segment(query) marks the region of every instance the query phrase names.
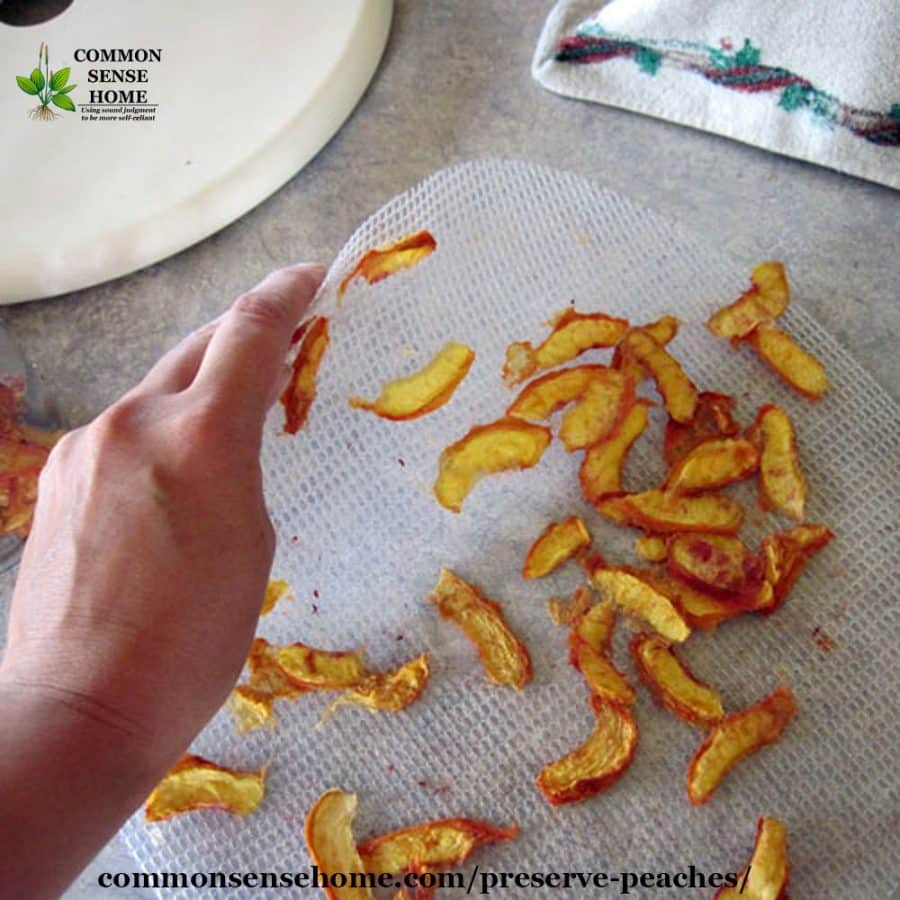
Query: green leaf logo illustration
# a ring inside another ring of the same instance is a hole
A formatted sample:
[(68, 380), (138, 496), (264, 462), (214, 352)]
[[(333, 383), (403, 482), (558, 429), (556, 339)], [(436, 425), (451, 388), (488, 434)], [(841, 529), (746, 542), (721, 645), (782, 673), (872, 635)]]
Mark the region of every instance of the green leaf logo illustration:
[(70, 68), (67, 67), (60, 70), (53, 75), (50, 81), (51, 90), (58, 91), (66, 85), (70, 74)]
[(25, 93), (38, 98), (40, 104), (29, 111), (30, 118), (42, 121), (52, 121), (60, 116), (50, 108), (50, 103), (57, 108), (69, 112), (76, 112), (76, 106), (68, 95), (77, 85), (68, 83), (71, 72), (68, 66), (56, 72), (49, 69), (49, 52), (46, 44), (42, 42), (38, 54), (38, 64), (28, 76), (16, 76), (17, 86)]
[(36, 95), (40, 92), (38, 88), (31, 79), (23, 76), (17, 76), (16, 79), (21, 90), (30, 95)]
[(69, 97), (62, 94), (56, 94), (51, 97), (51, 102), (56, 106), (64, 110), (75, 112), (76, 108), (75, 105)]

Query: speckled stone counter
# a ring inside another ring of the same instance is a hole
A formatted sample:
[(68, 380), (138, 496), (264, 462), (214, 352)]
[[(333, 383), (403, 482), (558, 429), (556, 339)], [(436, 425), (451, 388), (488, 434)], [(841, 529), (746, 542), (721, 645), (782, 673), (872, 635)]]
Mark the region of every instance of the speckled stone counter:
[[(439, 168), (458, 161), (487, 156), (528, 159), (593, 177), (751, 259), (784, 259), (796, 287), (793, 299), (826, 326), (893, 397), (900, 397), (897, 345), (900, 334), (900, 305), (898, 301), (900, 197), (887, 189), (699, 132), (614, 109), (563, 99), (542, 90), (530, 77), (530, 59), (550, 0), (484, 0), (463, 4), (442, 0), (398, 0), (392, 35), (376, 78), (349, 121), (317, 158), (271, 198), (225, 230), (177, 256), (125, 278), (59, 298), (2, 310), (0, 318), (52, 389), (68, 426), (86, 423), (141, 376), (154, 360), (188, 331), (218, 314), (234, 296), (273, 268), (302, 259), (329, 261), (358, 222), (385, 200)], [(128, 863), (108, 849), (69, 893), (70, 898), (123, 896), (97, 887), (96, 872), (128, 868)], [(0, 577), (0, 603), (7, 603), (13, 576)]]

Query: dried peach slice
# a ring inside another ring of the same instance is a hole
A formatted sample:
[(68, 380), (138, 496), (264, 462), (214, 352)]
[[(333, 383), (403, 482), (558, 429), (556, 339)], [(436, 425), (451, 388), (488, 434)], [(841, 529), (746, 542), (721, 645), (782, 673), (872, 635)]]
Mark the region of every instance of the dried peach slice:
[(305, 692), (309, 688), (299, 686), (288, 677), (276, 659), (279, 648), (271, 644), (263, 638), (255, 638), (248, 656), (247, 665), (250, 671), (249, 685), (257, 690), (264, 691), (278, 698), (292, 698)]
[(412, 375), (389, 382), (382, 387), (379, 396), (373, 401), (353, 396), (349, 401), (351, 407), (370, 411), (383, 418), (396, 421), (413, 420), (436, 410), (449, 401), (458, 386), (466, 376), (475, 358), (475, 352), (463, 344), (449, 341), (436, 356), (423, 368)]
[(357, 848), (367, 872), (375, 874), (397, 874), (419, 868), (426, 871), (441, 868), (457, 868), (479, 847), (499, 842), (512, 840), (519, 833), (516, 825), (500, 828), (482, 821), (463, 818), (448, 818), (409, 826), (360, 843)]
[(580, 585), (574, 591), (571, 597), (567, 599), (552, 597), (547, 600), (547, 608), (552, 621), (557, 625), (570, 625), (586, 610), (592, 605), (592, 593), (590, 589)]
[(789, 880), (790, 871), (787, 849), (787, 827), (780, 821), (772, 817), (762, 816), (758, 821), (754, 850), (748, 865), (738, 874), (736, 886), (728, 886), (721, 889), (715, 894), (715, 900), (788, 900), (786, 890)]
[(695, 412), (697, 401), (697, 390), (677, 361), (669, 354), (667, 350), (647, 333), (639, 330), (632, 330), (624, 337), (621, 344), (624, 355), (629, 357), (647, 369), (653, 378), (662, 397), (669, 415), (678, 422), (686, 423), (691, 421)]
[(530, 468), (537, 464), (550, 442), (552, 433), (547, 428), (508, 417), (486, 425), (475, 426), (461, 439), (443, 450), (439, 462), (439, 473), (433, 490), (440, 504), (453, 512), (459, 512), (466, 497), (482, 477), (510, 470)]
[(828, 388), (828, 380), (822, 364), (813, 356), (796, 344), (788, 334), (771, 324), (760, 324), (745, 340), (775, 372), (794, 389), (811, 400), (820, 400)]
[(520, 691), (532, 678), (531, 661), (526, 647), (512, 632), (505, 621), (499, 604), (485, 597), (474, 587), (461, 579), (448, 569), (443, 568), (437, 584), (428, 598), (437, 608), (442, 618), (447, 618), (460, 627), (475, 646), (489, 679), (496, 684), (509, 685)]
[(592, 694), (629, 704), (635, 702), (635, 692), (622, 673), (617, 669), (609, 658), (612, 636), (615, 620), (615, 604), (607, 599), (585, 611), (575, 622), (569, 636), (569, 661), (583, 676)]
[(657, 591), (667, 596), (681, 613), (690, 627), (705, 630), (712, 630), (722, 622), (735, 617), (742, 613), (756, 608), (756, 598), (728, 598), (703, 591), (662, 571), (650, 571), (641, 569), (633, 572)]
[(16, 476), (39, 471), (45, 464), (51, 450), (47, 447), (4, 438), (0, 438), (0, 470), (4, 477)]
[(609, 599), (587, 608), (573, 623), (571, 635), (589, 646), (599, 653), (606, 654), (610, 651), (616, 616), (615, 604)]
[(280, 579), (273, 579), (268, 582), (261, 607), (260, 616), (265, 616), (273, 610), (278, 602), (289, 594), (290, 590), (290, 585), (287, 581)]
[(613, 369), (600, 369), (588, 383), (581, 395), (565, 413), (560, 424), (559, 437), (569, 452), (591, 446), (611, 434), (634, 403), (634, 384), (628, 377)]
[(665, 484), (666, 491), (681, 494), (688, 494), (716, 489), (746, 478), (753, 474), (759, 466), (759, 454), (754, 444), (747, 440), (729, 437), (707, 439), (696, 446), (677, 461), (668, 474)]
[(732, 534), (738, 532), (743, 522), (744, 513), (740, 504), (725, 495), (713, 493), (693, 496), (681, 496), (658, 490), (649, 490), (644, 492), (609, 498), (605, 503), (608, 508), (619, 513), (625, 523), (653, 532), (672, 532), (703, 531), (719, 534)]
[(539, 535), (527, 553), (523, 569), (523, 578), (533, 579), (545, 576), (581, 550), (590, 545), (591, 537), (582, 519), (578, 516), (571, 516), (564, 520), (552, 523)]
[(239, 733), (245, 733), (263, 725), (274, 727), (276, 720), (274, 712), (274, 701), (279, 698), (292, 699), (305, 692), (308, 688), (298, 686), (291, 681), (277, 663), (275, 657), (277, 649), (264, 639), (255, 638), (247, 662), (250, 673), (248, 683), (236, 685), (229, 696), (228, 707), (235, 720)]
[(736, 401), (734, 397), (712, 392), (700, 392), (694, 418), (689, 424), (681, 424), (670, 418), (666, 424), (664, 443), (664, 458), (667, 464), (671, 466), (705, 439), (717, 437), (731, 437), (737, 435), (741, 428), (732, 415)]
[(263, 726), (274, 727), (276, 722), (274, 711), (274, 705), (275, 695), (265, 690), (255, 688), (247, 684), (238, 684), (233, 689), (228, 698), (228, 708), (234, 719), (239, 734), (244, 734)]
[(378, 710), (395, 712), (404, 709), (419, 699), (427, 684), (429, 677), (429, 658), (426, 652), (404, 664), (394, 671), (367, 675), (334, 701), (327, 709), (324, 717), (329, 715), (340, 705), (359, 705), (374, 711)]
[(278, 648), (274, 655), (275, 662), (293, 684), (306, 689), (340, 689), (353, 687), (360, 683), (367, 674), (362, 650), (346, 651), (332, 651), (316, 649), (302, 643), (295, 643)]
[(799, 463), (795, 431), (790, 418), (782, 409), (773, 405), (764, 405), (758, 412), (755, 420), (748, 431), (748, 437), (759, 447), (760, 455), (759, 479), (760, 485), (760, 502), (764, 509), (775, 508), (780, 512), (799, 521), (803, 518), (807, 486)]
[(752, 287), (731, 304), (720, 309), (708, 320), (707, 327), (716, 335), (733, 340), (742, 338), (749, 334), (761, 323), (768, 322), (785, 311), (789, 302), (789, 290), (783, 265), (780, 262), (763, 262), (755, 268), (751, 275)]
[(759, 608), (761, 612), (770, 613), (780, 607), (796, 580), (802, 572), (810, 558), (834, 538), (834, 533), (824, 525), (811, 525), (800, 526), (768, 536), (762, 541), (762, 551), (765, 561), (766, 578), (773, 591), (772, 602)]
[(507, 416), (526, 421), (540, 421), (548, 419), (553, 413), (580, 397), (591, 382), (611, 370), (599, 365), (583, 365), (552, 372), (535, 379), (525, 386), (507, 410)]
[(742, 759), (778, 739), (797, 711), (794, 695), (787, 686), (782, 685), (766, 698), (755, 705), (725, 718), (715, 725), (695, 755), (690, 765), (687, 778), (688, 795), (692, 805), (702, 805), (708, 801), (727, 773)]
[[(668, 344), (677, 334), (680, 324), (679, 320), (671, 315), (667, 315), (654, 322), (633, 328), (646, 333), (662, 346)], [(621, 347), (617, 345), (612, 359), (611, 366), (631, 378), (634, 384), (638, 385), (648, 377), (645, 368), (639, 363), (623, 354)]]
[(640, 633), (632, 638), (629, 645), (640, 678), (654, 693), (668, 710), (678, 717), (693, 724), (712, 725), (725, 716), (721, 701), (716, 691), (696, 678), (684, 662), (678, 659), (668, 642), (659, 635)]
[(329, 344), (329, 321), (327, 317), (315, 317), (304, 330), (302, 340), (292, 365), (293, 377), (279, 399), (285, 410), (285, 433), (296, 434), (305, 423), (317, 391), (316, 381), (319, 368), (325, 352)]
[(343, 887), (335, 887), (329, 882), (329, 886), (324, 888), (325, 895), (331, 900), (373, 900), (374, 877), (367, 872), (352, 833), (352, 824), (357, 808), (357, 796), (338, 789), (331, 789), (321, 795), (308, 813), (305, 824), (305, 839), (313, 861), (320, 871), (329, 876), (340, 874), (344, 876)]
[(700, 589), (658, 569), (635, 569), (631, 572), (655, 590), (669, 598), (691, 627), (710, 632), (722, 622), (755, 608), (755, 598), (741, 598), (740, 602), (733, 598), (725, 598)]
[(241, 816), (245, 816), (257, 809), (263, 798), (265, 787), (265, 767), (254, 771), (240, 771), (222, 766), (196, 755), (187, 754), (173, 767), (151, 793), (145, 804), (145, 817), (148, 822), (157, 822), (185, 812), (203, 809), (219, 809)]
[(538, 371), (550, 369), (576, 358), (589, 349), (615, 346), (628, 328), (628, 321), (597, 313), (580, 313), (569, 307), (555, 318), (551, 334), (536, 348), (529, 342), (516, 342), (507, 347), (504, 379), (508, 385), (513, 386)]
[(765, 575), (763, 560), (753, 552), (737, 536), (695, 533), (674, 535), (668, 542), (668, 565), (673, 574), (699, 585), (701, 588), (747, 595), (758, 591)]
[(625, 459), (631, 446), (644, 431), (648, 423), (647, 402), (639, 399), (627, 412), (613, 433), (588, 449), (580, 468), (579, 475), (582, 493), (588, 502), (595, 504), (607, 496), (622, 492), (621, 474)]
[(360, 276), (372, 285), (404, 269), (413, 267), (433, 252), (437, 247), (436, 239), (426, 230), (422, 230), (392, 243), (368, 251), (360, 258), (351, 272), (342, 281), (337, 291), (338, 300), (342, 298), (350, 282)]
[(570, 361), (589, 349), (615, 346), (628, 328), (628, 322), (623, 319), (611, 317), (601, 313), (580, 313), (570, 307), (557, 317), (551, 333), (535, 350), (535, 359), (540, 369), (549, 369)]
[(653, 534), (646, 534), (640, 536), (635, 539), (635, 553), (647, 561), (656, 562), (664, 561), (667, 557), (668, 551), (666, 540), (661, 536)]
[(637, 726), (626, 705), (592, 696), (591, 702), (596, 718), (594, 730), (587, 740), (564, 757), (543, 767), (535, 783), (552, 806), (581, 801), (609, 787), (621, 776), (631, 763), (637, 744)]
[(570, 649), (569, 660), (571, 665), (581, 673), (592, 695), (620, 702), (629, 705), (635, 702), (636, 693), (625, 677), (607, 656), (598, 652), (576, 636), (573, 631), (569, 638)]
[(530, 342), (512, 342), (506, 349), (504, 366), (502, 371), (504, 383), (509, 387), (513, 387), (530, 377), (537, 369), (537, 364), (534, 355), (534, 348)]
[(606, 597), (614, 601), (624, 612), (642, 619), (662, 635), (675, 642), (683, 642), (689, 635), (691, 630), (684, 616), (671, 598), (648, 582), (641, 573), (626, 567), (598, 567), (591, 570), (590, 577), (593, 585)]

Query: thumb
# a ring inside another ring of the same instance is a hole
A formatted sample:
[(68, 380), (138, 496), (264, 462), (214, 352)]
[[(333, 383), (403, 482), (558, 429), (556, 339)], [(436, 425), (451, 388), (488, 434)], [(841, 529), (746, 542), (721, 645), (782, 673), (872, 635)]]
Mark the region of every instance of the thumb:
[(255, 287), (237, 299), (219, 325), (207, 348), (191, 389), (210, 394), (218, 407), (236, 419), (255, 424), (261, 423), (283, 377), (283, 365), (293, 331), (299, 319), (311, 302), (325, 274), (324, 266), (313, 264), (300, 264), (273, 272)]

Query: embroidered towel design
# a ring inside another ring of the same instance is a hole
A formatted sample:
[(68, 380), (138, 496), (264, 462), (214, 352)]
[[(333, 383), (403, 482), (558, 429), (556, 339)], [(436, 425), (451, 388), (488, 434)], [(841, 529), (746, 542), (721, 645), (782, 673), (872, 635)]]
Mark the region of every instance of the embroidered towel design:
[(596, 0), (559, 0), (547, 20), (533, 60), (533, 75), (543, 86), (558, 93), (632, 110), (705, 130), (895, 187), (900, 186), (900, 23), (891, 0), (865, 0), (851, 10), (838, 6), (824, 14), (763, 0), (671, 0), (663, 5), (644, 0), (610, 0), (598, 8)]

